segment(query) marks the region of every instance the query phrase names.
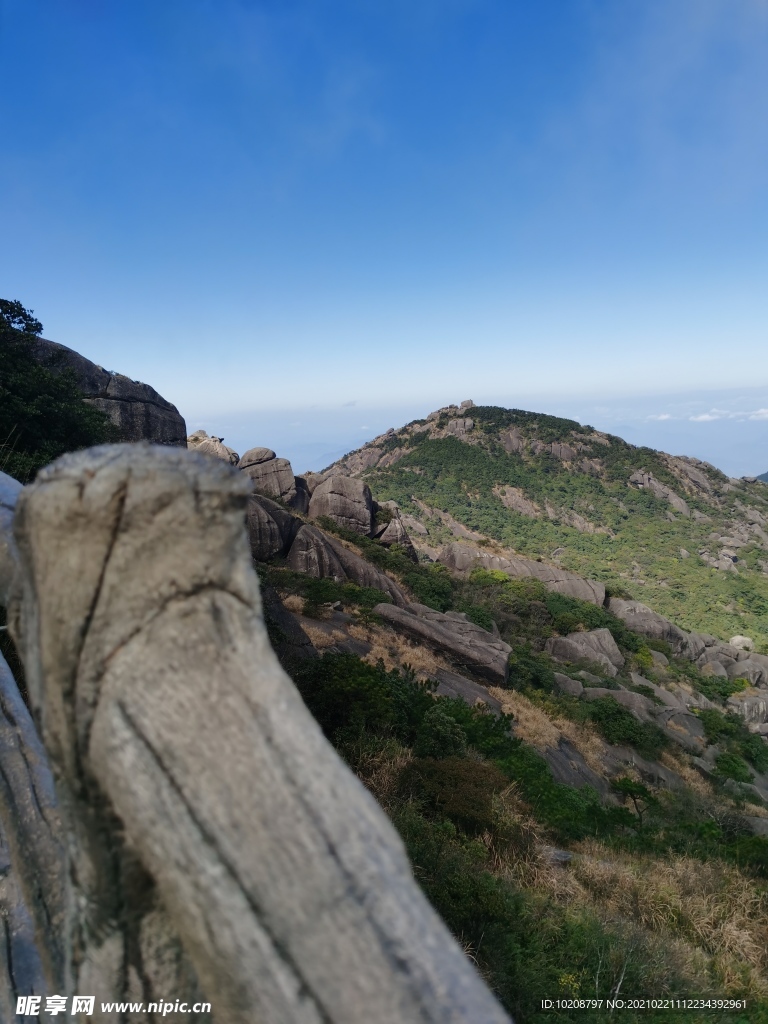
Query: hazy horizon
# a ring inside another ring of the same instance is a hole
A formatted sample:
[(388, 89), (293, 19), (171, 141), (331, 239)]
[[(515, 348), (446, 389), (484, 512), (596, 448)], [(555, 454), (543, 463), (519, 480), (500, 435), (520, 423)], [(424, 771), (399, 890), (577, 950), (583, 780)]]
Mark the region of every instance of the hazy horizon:
[(392, 427), (398, 428), (442, 406), (472, 397), (476, 404), (498, 405), (566, 417), (618, 436), (635, 445), (651, 447), (676, 455), (692, 456), (711, 463), (730, 476), (754, 476), (768, 471), (768, 454), (765, 449), (766, 423), (768, 419), (768, 387), (718, 392), (700, 392), (661, 396), (654, 395), (610, 400), (595, 397), (574, 399), (529, 395), (488, 396), (450, 395), (441, 401), (378, 406), (351, 401), (336, 408), (307, 407), (242, 413), (205, 410), (193, 414), (186, 422), (190, 431), (201, 428), (224, 439), (240, 454), (252, 447), (262, 445), (273, 448), (280, 457), (288, 458), (296, 472), (321, 469)]

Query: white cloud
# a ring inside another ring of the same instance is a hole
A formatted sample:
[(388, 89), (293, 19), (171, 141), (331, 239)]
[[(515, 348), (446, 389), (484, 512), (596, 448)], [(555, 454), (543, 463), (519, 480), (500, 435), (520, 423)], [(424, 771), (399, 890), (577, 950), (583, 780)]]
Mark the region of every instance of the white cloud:
[(657, 421), (664, 421), (669, 420), (673, 418), (670, 413), (663, 413), (659, 414), (649, 415), (646, 419)]
[[(747, 420), (757, 421), (768, 420), (768, 408), (761, 408), (753, 411), (745, 410), (732, 411), (719, 409), (713, 409), (708, 412), (696, 415), (689, 416), (689, 420), (693, 422), (708, 422), (723, 419), (742, 421)], [(650, 419), (663, 417), (649, 417)]]

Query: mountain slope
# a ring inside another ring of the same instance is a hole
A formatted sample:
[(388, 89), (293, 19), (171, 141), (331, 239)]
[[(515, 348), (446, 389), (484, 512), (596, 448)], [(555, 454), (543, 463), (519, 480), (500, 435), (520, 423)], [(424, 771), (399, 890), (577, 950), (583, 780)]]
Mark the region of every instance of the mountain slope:
[(377, 438), (336, 463), (333, 470), (365, 479), (379, 500), (397, 500), (413, 539), (423, 556), (435, 558), (445, 545), (459, 538), (501, 555), (519, 553), (604, 583), (612, 594), (639, 599), (684, 627), (724, 637), (747, 633), (761, 649), (768, 650), (768, 490), (762, 481), (730, 479), (708, 463), (636, 446), (573, 421), (535, 413), (464, 405), (461, 409), (452, 405)]

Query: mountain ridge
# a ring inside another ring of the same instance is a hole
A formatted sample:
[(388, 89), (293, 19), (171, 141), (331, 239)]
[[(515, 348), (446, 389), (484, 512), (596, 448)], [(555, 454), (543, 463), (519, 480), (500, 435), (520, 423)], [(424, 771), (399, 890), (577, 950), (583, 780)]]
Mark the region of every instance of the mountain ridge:
[(687, 628), (724, 636), (748, 632), (764, 648), (768, 642), (768, 488), (756, 478), (730, 478), (705, 461), (631, 445), (617, 437), (571, 421), (537, 413), (465, 404), (446, 407), (378, 437), (334, 463), (322, 476), (338, 472), (365, 480), (381, 500), (396, 501), (422, 556), (435, 559), (446, 543), (468, 537), (499, 554), (510, 553), (538, 559), (604, 584), (612, 593), (643, 601)]

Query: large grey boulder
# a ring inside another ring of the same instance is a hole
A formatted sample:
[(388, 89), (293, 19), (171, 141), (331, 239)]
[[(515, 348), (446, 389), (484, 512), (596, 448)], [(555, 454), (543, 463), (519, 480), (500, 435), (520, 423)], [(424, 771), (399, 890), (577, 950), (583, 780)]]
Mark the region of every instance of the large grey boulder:
[(591, 768), (577, 747), (567, 739), (561, 736), (556, 747), (546, 747), (540, 752), (551, 769), (555, 781), (574, 788), (581, 788), (588, 785), (595, 789), (606, 803), (616, 803), (615, 795), (611, 791), (609, 782)]
[(386, 547), (397, 545), (414, 561), (419, 560), (407, 530), (398, 511), (395, 509), (392, 519), (375, 535), (380, 543)]
[(471, 707), (484, 706), (494, 714), (499, 715), (502, 710), (502, 705), (496, 698), (491, 695), (485, 686), (458, 674), (441, 668), (436, 670), (434, 677), (438, 684), (435, 691), (437, 695), (461, 699)]
[(641, 471), (637, 471), (629, 477), (629, 483), (649, 491), (659, 498), (666, 501), (685, 518), (690, 518), (691, 514), (689, 506), (675, 491), (654, 478), (652, 474)]
[(729, 679), (745, 679), (754, 687), (768, 685), (768, 672), (764, 666), (755, 660), (750, 659), (748, 660), (734, 662), (727, 667), (726, 671)]
[(238, 465), (240, 469), (245, 469), (251, 466), (258, 465), (272, 460), (276, 458), (276, 453), (271, 449), (264, 447), (256, 447), (246, 451), (240, 458)]
[(33, 344), (32, 351), (35, 359), (54, 370), (71, 370), (87, 402), (105, 413), (120, 432), (121, 440), (128, 442), (147, 441), (156, 444), (186, 447), (186, 424), (176, 407), (162, 397), (150, 386), (133, 380), (121, 374), (109, 372), (68, 347), (39, 337)]
[(728, 678), (728, 674), (725, 666), (718, 661), (708, 661), (701, 666), (701, 674), (706, 677), (715, 677)]
[(305, 478), (294, 475), (289, 461), (277, 458), (274, 451), (265, 447), (255, 447), (247, 451), (239, 459), (238, 468), (244, 471), (252, 481), (255, 492), (285, 501), (290, 507), (303, 514), (308, 511), (310, 492)]
[(656, 723), (668, 738), (693, 754), (700, 754), (707, 747), (707, 742), (704, 728), (698, 717), (688, 711), (669, 707), (655, 710), (654, 715)]
[(223, 438), (208, 435), (203, 429), (196, 431), (187, 438), (187, 445), (188, 449), (219, 459), (230, 465), (238, 465), (239, 455), (231, 448), (223, 444)]
[(742, 650), (750, 652), (754, 651), (755, 647), (754, 640), (744, 635), (737, 635), (730, 638), (729, 643), (730, 645)]
[(658, 685), (647, 679), (638, 673), (632, 672), (630, 677), (634, 685), (646, 687), (652, 691), (653, 695), (665, 705), (679, 710), (686, 709), (687, 705), (683, 699), (677, 695), (672, 693), (664, 687)]
[[(326, 740), (270, 648), (244, 526), (249, 486), (220, 461), (170, 449), (124, 445), (103, 447), (65, 457), (42, 471), (19, 499), (14, 527), (20, 561), (10, 608), (14, 639), (25, 664), (29, 693), (56, 778), (65, 837), (66, 916), (60, 934), (66, 951), (64, 983), (48, 977), (48, 991), (90, 994), (109, 1000), (208, 999), (218, 1021), (350, 1024), (502, 1024), (509, 1021), (415, 883), (402, 842), (380, 808)], [(18, 863), (35, 880), (31, 855)]]
[(626, 690), (615, 690), (604, 687), (586, 687), (582, 695), (583, 699), (591, 701), (606, 697), (611, 698), (631, 712), (641, 722), (648, 723), (653, 720), (653, 713), (655, 706), (651, 699), (635, 692)]
[(327, 516), (340, 526), (367, 536), (371, 534), (373, 523), (373, 502), (370, 487), (358, 479), (335, 474), (324, 479), (312, 492), (308, 512), (310, 519), (316, 519), (322, 516)]
[[(686, 655), (689, 649), (689, 635), (672, 622), (639, 601), (610, 598), (609, 610), (624, 622), (631, 630), (642, 635), (669, 643), (676, 655)], [(704, 643), (701, 639), (701, 652), (704, 648)]]
[(409, 602), (396, 582), (357, 554), (313, 526), (303, 524), (298, 531), (288, 553), (287, 564), (293, 570), (318, 578), (331, 578), (338, 582), (349, 581), (361, 586), (377, 589), (387, 594), (397, 605), (404, 606)]
[(748, 723), (760, 724), (768, 722), (768, 692), (764, 690), (750, 689), (733, 694), (729, 697), (726, 703), (728, 710), (740, 716)]
[(583, 684), (577, 680), (563, 674), (555, 672), (554, 675), (556, 689), (560, 692), (573, 697), (581, 697), (584, 690)]
[(414, 603), (403, 608), (382, 604), (376, 606), (373, 611), (397, 631), (447, 656), (457, 664), (472, 672), (499, 684), (505, 683), (508, 677), (508, 658), (512, 650), (510, 646), (469, 621), (459, 613), (441, 613), (420, 604)]
[[(286, 554), (303, 524), (301, 519), (273, 500), (263, 495), (254, 493), (249, 496), (247, 518), (252, 552), (257, 560), (267, 561), (272, 556), (264, 554), (261, 558), (256, 552), (277, 544), (274, 554)], [(264, 521), (263, 516), (268, 516), (278, 531), (276, 537), (270, 525)], [(261, 529), (266, 531), (262, 542), (260, 533)]]
[(517, 556), (505, 556), (495, 555), (474, 546), (458, 542), (453, 542), (445, 546), (438, 555), (439, 561), (456, 571), (468, 572), (477, 566), (490, 570), (502, 571), (513, 578), (522, 577), (533, 577), (540, 580), (549, 590), (602, 606), (605, 599), (605, 586), (597, 581), (587, 580), (575, 574), (544, 562)]
[(615, 677), (624, 664), (624, 658), (608, 628), (602, 628), (596, 630), (572, 633), (565, 637), (553, 637), (546, 641), (545, 649), (556, 660), (567, 662), (575, 662), (586, 661), (600, 666), (603, 672), (610, 677)]
[(297, 534), (288, 554), (287, 564), (293, 571), (303, 573), (315, 578), (328, 578), (341, 582), (347, 579), (346, 573), (329, 538), (317, 528), (304, 524)]
[(15, 568), (16, 560), (16, 553), (12, 528), (14, 512), (18, 498), (22, 490), (22, 485), (13, 478), (0, 471), (0, 605), (5, 606), (7, 602), (7, 596)]

